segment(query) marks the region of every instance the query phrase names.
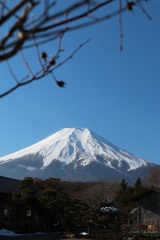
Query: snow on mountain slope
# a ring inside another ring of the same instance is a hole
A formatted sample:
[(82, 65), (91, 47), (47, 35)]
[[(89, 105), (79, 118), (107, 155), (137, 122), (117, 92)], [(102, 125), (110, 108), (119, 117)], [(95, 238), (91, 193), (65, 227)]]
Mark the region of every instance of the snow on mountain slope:
[(128, 171), (136, 169), (142, 166), (147, 166), (147, 161), (131, 154), (115, 146), (114, 145), (98, 135), (86, 128), (65, 128), (59, 131), (45, 139), (33, 145), (9, 155), (0, 158), (0, 165), (28, 156), (32, 155), (32, 158), (38, 154), (43, 159), (43, 163), (40, 169), (44, 169), (50, 165), (54, 160), (58, 160), (63, 163), (63, 167), (71, 163), (74, 164), (74, 169), (79, 165), (84, 167), (88, 165), (92, 162), (95, 162), (117, 170), (125, 168)]

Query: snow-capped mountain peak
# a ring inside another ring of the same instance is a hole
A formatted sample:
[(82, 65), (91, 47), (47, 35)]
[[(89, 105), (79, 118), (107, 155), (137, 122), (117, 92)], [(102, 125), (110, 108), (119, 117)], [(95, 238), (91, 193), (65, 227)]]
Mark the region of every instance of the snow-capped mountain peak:
[(97, 161), (96, 158), (98, 155), (103, 156), (104, 160), (103, 163), (113, 168), (112, 163), (113, 161), (117, 161), (118, 165), (121, 166), (121, 161), (125, 161), (128, 165), (129, 169), (133, 169), (146, 164), (144, 160), (134, 156), (131, 154), (115, 146), (106, 140), (86, 128), (65, 128), (59, 131), (45, 139), (31, 146), (4, 157), (0, 158), (0, 164), (5, 161), (9, 161), (23, 157), (27, 154), (32, 155), (36, 155), (37, 153), (43, 157), (43, 168), (47, 166), (51, 163), (53, 159), (57, 159), (61, 161), (66, 164), (76, 161), (81, 161), (81, 165), (85, 166), (92, 161)]
[(87, 167), (91, 165), (96, 164), (121, 172), (125, 173), (129, 171), (138, 169), (138, 168), (147, 166), (148, 162), (141, 158), (137, 157), (130, 153), (115, 146), (100, 136), (86, 128), (65, 128), (61, 130), (41, 141), (26, 148), (6, 156), (0, 158), (0, 168), (3, 168), (7, 163), (13, 164), (14, 162), (20, 167), (25, 169), (33, 173), (35, 171), (43, 171), (49, 168), (49, 166), (56, 164), (60, 164), (60, 171), (64, 172), (66, 168), (72, 167), (75, 171), (79, 171), (75, 169)]

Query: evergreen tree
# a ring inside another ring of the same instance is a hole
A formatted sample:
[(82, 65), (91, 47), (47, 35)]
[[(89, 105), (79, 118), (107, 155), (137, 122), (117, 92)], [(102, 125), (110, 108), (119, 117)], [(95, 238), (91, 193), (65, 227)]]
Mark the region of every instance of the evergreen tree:
[(116, 195), (115, 200), (116, 204), (121, 211), (127, 214), (132, 207), (133, 204), (129, 201), (132, 196), (133, 196), (134, 188), (132, 186), (128, 186), (128, 184), (125, 179), (123, 179), (120, 184), (120, 188)]

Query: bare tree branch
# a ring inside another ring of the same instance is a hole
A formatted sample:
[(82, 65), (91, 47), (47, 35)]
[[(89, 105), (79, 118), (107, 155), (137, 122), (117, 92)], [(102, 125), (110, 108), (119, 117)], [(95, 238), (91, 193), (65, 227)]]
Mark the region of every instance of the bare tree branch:
[[(33, 74), (28, 65), (28, 64), (25, 59), (24, 54), (23, 56), (23, 60), (31, 76), (30, 79), (28, 74), (25, 78), (24, 78), (19, 81), (16, 81), (16, 85), (15, 85), (8, 90), (0, 94), (0, 98), (1, 98), (11, 93), (20, 87), (21, 87), (28, 84), (33, 82), (33, 81), (42, 79), (45, 76), (52, 74), (52, 76), (54, 76), (54, 79), (59, 87), (63, 87), (64, 86), (64, 82), (62, 80), (60, 81), (56, 79), (55, 75), (52, 73), (58, 68), (65, 64), (67, 61), (71, 60), (74, 56), (79, 50), (81, 48), (85, 45), (91, 40), (89, 39), (83, 43), (78, 46), (66, 59), (61, 62), (57, 63), (57, 65), (53, 67), (52, 68), (52, 63), (53, 62), (49, 61), (45, 69), (42, 69), (34, 74)], [(12, 74), (13, 76), (13, 73)]]
[[(145, 0), (136, 0), (132, 1), (124, 0), (119, 0), (119, 4), (108, 12), (108, 7), (114, 3), (116, 4), (116, 0), (101, 0), (97, 1), (91, 0), (79, 0), (73, 4), (67, 3), (67, 7), (61, 8), (55, 11), (56, 7), (59, 7), (58, 1), (52, 0), (38, 1), (40, 0), (22, 0), (15, 3), (13, 2), (12, 3), (5, 0), (0, 0), (0, 26), (3, 33), (7, 28), (7, 33), (1, 34), (0, 39), (0, 63), (6, 61), (10, 73), (15, 85), (0, 94), (0, 98), (4, 97), (20, 87), (51, 74), (53, 78), (59, 87), (64, 87), (65, 83), (66, 82), (57, 80), (54, 71), (72, 58), (89, 40), (86, 41), (78, 47), (67, 57), (62, 61), (57, 62), (61, 58), (60, 54), (62, 51), (62, 41), (66, 33), (96, 24), (110, 19), (118, 15), (120, 31), (120, 49), (123, 50), (122, 12), (126, 11), (133, 11), (134, 6), (138, 6), (147, 18), (151, 19), (150, 15), (147, 12), (142, 5), (142, 2), (148, 2)], [(26, 67), (28, 73), (23, 78), (19, 80), (13, 70), (8, 60), (12, 58), (16, 58), (19, 53), (21, 53), (22, 62)], [(27, 62), (24, 50), (27, 51), (28, 48), (32, 48), (36, 50), (40, 70), (31, 69), (29, 61)], [(39, 47), (42, 43), (45, 47), (45, 44), (58, 39), (58, 45), (56, 53), (49, 58), (47, 53), (45, 51), (41, 52)]]

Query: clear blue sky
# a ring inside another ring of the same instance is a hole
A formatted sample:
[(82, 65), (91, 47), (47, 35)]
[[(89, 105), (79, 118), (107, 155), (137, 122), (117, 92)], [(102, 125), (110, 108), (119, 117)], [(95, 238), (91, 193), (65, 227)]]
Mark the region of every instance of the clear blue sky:
[[(91, 41), (86, 45), (69, 61), (55, 72), (57, 78), (66, 82), (66, 86), (64, 89), (58, 88), (53, 80), (50, 76), (21, 88), (6, 97), (0, 99), (0, 157), (9, 154), (33, 144), (56, 132), (66, 127), (86, 127), (100, 135), (119, 147), (128, 151), (147, 160), (160, 164), (160, 27), (160, 0), (153, 0), (144, 5), (153, 18), (151, 22), (136, 6), (133, 13), (129, 12), (125, 13), (122, 18), (123, 22), (123, 31), (124, 35), (123, 42), (124, 49), (121, 53), (119, 49), (119, 29), (117, 17), (97, 25), (70, 33), (63, 38), (64, 57), (68, 55), (78, 46), (87, 39), (91, 37)], [(5, 65), (1, 63), (0, 67), (1, 71), (0, 85), (2, 90), (11, 81), (11, 77)], [(18, 76), (22, 76), (25, 70), (19, 58), (12, 65)], [(38, 64), (36, 54), (33, 50), (28, 52), (28, 56), (31, 66)], [(57, 43), (53, 43), (41, 48), (50, 52)]]

